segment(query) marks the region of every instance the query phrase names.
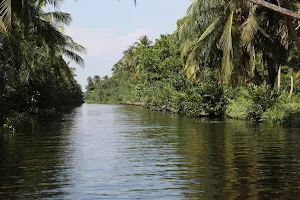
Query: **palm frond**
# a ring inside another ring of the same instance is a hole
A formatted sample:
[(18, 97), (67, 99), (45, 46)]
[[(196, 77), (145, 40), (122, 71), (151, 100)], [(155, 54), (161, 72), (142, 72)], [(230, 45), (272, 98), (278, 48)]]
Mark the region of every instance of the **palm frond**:
[(66, 48), (68, 48), (73, 51), (75, 51), (79, 53), (86, 53), (87, 51), (85, 47), (77, 43), (69, 36), (65, 35), (64, 37), (65, 37), (67, 42), (66, 44)]
[(64, 71), (65, 74), (71, 82), (73, 79), (73, 75), (68, 65), (65, 60), (64, 60), (62, 56), (59, 56), (57, 59), (57, 63), (59, 67), (62, 71)]
[(4, 34), (7, 38), (8, 37), (8, 33), (6, 25), (4, 22), (2, 17), (0, 17), (0, 33)]
[(210, 25), (209, 26), (203, 33), (200, 37), (198, 41), (196, 42), (200, 43), (202, 41), (214, 31), (219, 24), (220, 20), (219, 16), (214, 22)]
[(42, 2), (46, 4), (50, 5), (56, 8), (60, 6), (63, 2), (63, 0), (40, 0), (40, 2)]
[(11, 23), (12, 11), (11, 4), (11, 0), (2, 0), (0, 4), (0, 17), (2, 18), (1, 20), (5, 25), (7, 28), (10, 27)]
[(241, 42), (242, 46), (246, 48), (248, 52), (250, 52), (252, 51), (252, 47), (255, 35), (256, 35), (257, 31), (259, 28), (258, 22), (255, 15), (255, 11), (257, 6), (253, 6), (250, 12), (249, 11), (249, 15), (245, 22), (241, 25)]
[(229, 84), (230, 81), (233, 68), (232, 62), (233, 52), (232, 41), (232, 37), (233, 17), (234, 13), (235, 12), (231, 11), (225, 26), (220, 40), (218, 45), (221, 50), (222, 48), (223, 54), (222, 64), (222, 68), (224, 75), (224, 83)]
[(83, 58), (79, 55), (74, 52), (67, 49), (63, 49), (62, 52), (62, 53), (70, 59), (74, 61), (79, 65), (83, 67), (84, 67), (85, 64)]
[(47, 20), (51, 23), (56, 22), (61, 23), (66, 25), (70, 25), (70, 24), (72, 20), (72, 18), (70, 14), (68, 13), (56, 11), (52, 12), (48, 12), (41, 15), (42, 18)]

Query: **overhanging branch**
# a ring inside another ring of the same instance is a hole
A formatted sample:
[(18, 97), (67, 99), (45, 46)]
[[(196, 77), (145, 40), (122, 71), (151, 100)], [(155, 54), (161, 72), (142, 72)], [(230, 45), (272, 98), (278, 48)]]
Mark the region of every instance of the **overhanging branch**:
[(291, 10), (284, 8), (281, 7), (271, 3), (267, 2), (263, 0), (248, 0), (248, 1), (253, 3), (264, 7), (277, 12), (294, 18), (300, 20), (300, 14), (297, 13)]

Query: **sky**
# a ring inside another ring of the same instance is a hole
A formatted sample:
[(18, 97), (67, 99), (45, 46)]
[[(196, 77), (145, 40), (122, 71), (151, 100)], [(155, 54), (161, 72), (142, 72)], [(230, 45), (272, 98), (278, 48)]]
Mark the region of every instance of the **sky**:
[(153, 41), (162, 34), (166, 34), (174, 32), (176, 28), (176, 21), (185, 15), (187, 9), (194, 0), (139, 0), (136, 8), (132, 0), (80, 0), (76, 1), (70, 0), (66, 0), (59, 10), (70, 13), (72, 16), (73, 21), (71, 25), (65, 29), (65, 34), (69, 35), (77, 42), (87, 48), (87, 53), (81, 57), (85, 59), (85, 64), (84, 68), (79, 67), (72, 63), (72, 67), (76, 67), (76, 78), (84, 89), (86, 84), (86, 80), (88, 76), (98, 75), (102, 77), (106, 75), (111, 76), (111, 69), (114, 64), (122, 58), (122, 52), (135, 42), (141, 35), (146, 35)]

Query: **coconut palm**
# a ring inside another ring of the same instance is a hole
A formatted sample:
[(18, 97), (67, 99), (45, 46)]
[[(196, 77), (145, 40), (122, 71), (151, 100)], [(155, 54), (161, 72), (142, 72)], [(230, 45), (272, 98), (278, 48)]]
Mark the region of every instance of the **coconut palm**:
[(7, 1), (3, 0), (0, 5), (0, 14), (2, 14), (4, 19), (0, 31), (5, 35), (1, 39), (3, 46), (2, 50), (7, 55), (0, 60), (10, 60), (7, 64), (1, 62), (0, 73), (1, 76), (7, 74), (15, 68), (26, 77), (27, 79), (35, 75), (36, 68), (47, 67), (39, 61), (43, 59), (43, 63), (48, 63), (48, 66), (52, 67), (58, 76), (61, 76), (62, 70), (71, 81), (73, 77), (68, 65), (64, 60), (63, 56), (67, 57), (82, 66), (84, 66), (84, 62), (82, 58), (78, 53), (85, 53), (85, 48), (73, 41), (71, 37), (64, 35), (61, 29), (62, 26), (70, 24), (71, 18), (70, 14), (56, 11), (47, 13), (43, 11), (43, 8), (47, 3), (57, 7), (60, 0), (38, 0), (24, 1), (22, 6), (15, 4), (20, 1)]
[[(288, 52), (291, 48), (286, 46), (293, 40), (297, 44), (298, 37), (295, 31), (293, 21), (285, 15), (277, 14), (271, 11), (250, 3), (243, 1), (234, 1), (230, 0), (224, 1), (212, 0), (214, 1), (199, 0), (195, 0), (188, 10), (187, 15), (181, 23), (179, 31), (179, 39), (181, 43), (181, 57), (185, 65), (187, 72), (189, 78), (197, 79), (201, 71), (201, 68), (215, 66), (221, 61), (222, 81), (228, 85), (231, 81), (232, 72), (240, 76), (253, 78), (262, 69), (257, 69), (257, 62), (266, 64), (268, 72), (268, 81), (273, 87), (279, 66), (286, 62), (288, 56)], [(287, 32), (293, 36), (286, 40)], [(259, 76), (263, 76), (264, 72), (262, 71)], [(287, 7), (290, 2), (285, 1)], [(217, 60), (221, 56), (223, 60)], [(295, 10), (291, 5), (289, 8)]]
[[(202, 67), (211, 67), (208, 65), (218, 65), (218, 63), (222, 63), (221, 69), (223, 82), (229, 84), (233, 68), (234, 55), (239, 57), (239, 54), (233, 51), (240, 45), (240, 41), (237, 39), (239, 36), (239, 28), (244, 22), (249, 9), (247, 4), (242, 1), (234, 1), (230, 0), (224, 1), (214, 0), (210, 1), (202, 0), (195, 0), (188, 10), (185, 18), (179, 30), (179, 37), (181, 44), (181, 57), (184, 63), (189, 78), (197, 79)], [(222, 60), (217, 58), (222, 57)]]
[(153, 42), (149, 39), (147, 35), (143, 35), (145, 36), (141, 36), (135, 44), (136, 46), (137, 44), (137, 47), (143, 46), (147, 47), (151, 45)]

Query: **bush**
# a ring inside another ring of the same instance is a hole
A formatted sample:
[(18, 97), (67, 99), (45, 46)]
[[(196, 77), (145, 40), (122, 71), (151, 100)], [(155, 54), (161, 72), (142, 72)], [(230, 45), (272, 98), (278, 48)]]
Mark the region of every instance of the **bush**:
[(240, 91), (236, 98), (231, 100), (227, 106), (226, 115), (232, 118), (239, 119), (247, 119), (248, 117), (248, 111), (251, 106), (254, 103), (246, 97), (247, 90), (243, 89), (240, 89)]
[(288, 126), (291, 127), (295, 127), (299, 128), (300, 126), (300, 104), (298, 104), (298, 105), (293, 108), (295, 109), (291, 109), (287, 110), (287, 111), (284, 117), (283, 124)]
[(274, 90), (269, 86), (265, 84), (264, 84), (260, 86), (255, 85), (251, 85), (248, 89), (248, 93), (245, 93), (247, 98), (252, 102), (253, 102), (252, 106), (249, 107), (247, 113), (248, 111), (248, 117), (251, 119), (256, 120), (256, 121), (261, 119), (263, 113), (268, 109), (275, 105), (279, 100), (280, 94), (279, 92)]
[(274, 123), (280, 123), (288, 126), (299, 127), (300, 125), (300, 96), (296, 95), (291, 98), (288, 98), (288, 92), (282, 92), (280, 93), (271, 89), (267, 85), (257, 86), (253, 86), (253, 85), (248, 88), (241, 88), (236, 98), (232, 99), (227, 107), (226, 115), (233, 118), (242, 119), (251, 119), (257, 121), (269, 122)]
[(285, 117), (286, 111), (281, 103), (279, 103), (275, 105), (262, 114), (261, 121), (267, 122), (271, 122), (273, 123), (278, 122), (282, 123), (283, 122)]
[(264, 113), (263, 113), (262, 117), (262, 121), (275, 123), (273, 122), (278, 122), (291, 127), (299, 127), (300, 125), (300, 104), (298, 103), (286, 103), (282, 101), (271, 108)]
[(231, 100), (226, 112), (227, 115), (233, 118), (246, 119), (251, 119), (256, 121), (260, 121), (264, 113), (265, 112), (272, 107), (282, 99), (280, 93), (272, 89), (268, 85), (264, 84), (260, 86), (255, 85), (251, 85), (245, 89), (240, 89), (240, 91), (235, 99)]
[(226, 108), (228, 102), (226, 97), (224, 88), (219, 84), (208, 83), (204, 83), (192, 88), (188, 91), (187, 91), (185, 95), (181, 94), (176, 98), (176, 102), (180, 105), (175, 106), (178, 110), (179, 113), (186, 114), (189, 116), (219, 116), (224, 115)]

